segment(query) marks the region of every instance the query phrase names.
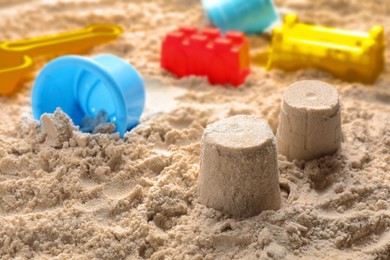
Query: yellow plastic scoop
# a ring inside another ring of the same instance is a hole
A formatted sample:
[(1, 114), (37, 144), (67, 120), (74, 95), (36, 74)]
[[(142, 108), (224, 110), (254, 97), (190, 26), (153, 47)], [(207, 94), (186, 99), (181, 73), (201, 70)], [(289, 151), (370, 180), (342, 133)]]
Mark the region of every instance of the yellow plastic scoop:
[(50, 36), (46, 36), (22, 40), (0, 42), (0, 94), (8, 95), (16, 92), (21, 85), (28, 74), (33, 71), (34, 65), (34, 58), (42, 56), (51, 56), (65, 54), (79, 54), (98, 44), (104, 43), (115, 39), (123, 32), (120, 26), (106, 24), (95, 24), (78, 30), (62, 33)]

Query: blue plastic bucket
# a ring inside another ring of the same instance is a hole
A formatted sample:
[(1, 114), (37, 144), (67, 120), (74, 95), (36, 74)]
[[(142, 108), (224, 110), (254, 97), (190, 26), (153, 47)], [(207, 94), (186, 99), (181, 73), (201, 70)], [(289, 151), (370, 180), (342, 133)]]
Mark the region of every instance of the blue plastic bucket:
[(203, 7), (206, 11), (208, 16), (212, 23), (222, 30), (224, 33), (230, 30), (235, 30), (244, 32), (248, 34), (260, 33), (267, 29), (275, 23), (279, 21), (280, 19), (272, 0), (202, 0)]
[(58, 107), (68, 114), (75, 124), (79, 126), (84, 116), (96, 116), (99, 111), (103, 110), (107, 112), (110, 118), (110, 122), (116, 125), (116, 131), (123, 137), (124, 133), (137, 125), (144, 108), (145, 100), (145, 92), (143, 80), (135, 68), (124, 60), (112, 55), (105, 54), (91, 58), (87, 58), (79, 56), (65, 56), (54, 60), (47, 64), (39, 74), (35, 82), (32, 92), (32, 108), (34, 117), (39, 120), (43, 113), (53, 113)]

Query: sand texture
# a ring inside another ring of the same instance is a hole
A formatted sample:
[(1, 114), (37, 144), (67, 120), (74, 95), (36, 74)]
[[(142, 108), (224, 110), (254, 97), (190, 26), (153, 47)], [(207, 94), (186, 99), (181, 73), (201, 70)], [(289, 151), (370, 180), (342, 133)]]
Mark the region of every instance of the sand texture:
[(290, 160), (296, 159), (301, 160), (307, 160), (318, 159), (326, 155), (332, 155), (340, 149), (342, 138), (340, 105), (339, 102), (339, 95), (336, 89), (328, 84), (320, 81), (308, 80), (304, 80), (293, 83), (284, 93), (279, 118), (279, 123), (277, 131), (277, 135), (278, 151)]
[(226, 118), (207, 126), (202, 137), (201, 145), (200, 172), (198, 187), (199, 201), (207, 206), (221, 211), (234, 217), (252, 217), (265, 210), (278, 210), (281, 205), (281, 197), (279, 183), (279, 177), (277, 161), (277, 151), (275, 137), (267, 122), (256, 116), (239, 115)]
[[(152, 1), (130, 0), (65, 0), (55, 4), (50, 1), (16, 1), (0, 0), (0, 39), (17, 39), (79, 28), (95, 22), (119, 23), (126, 32), (116, 41), (108, 45), (96, 47), (87, 54), (92, 56), (103, 52), (123, 56), (138, 69), (145, 79), (148, 95), (153, 98), (153, 90), (162, 95), (150, 102), (141, 124), (122, 140), (116, 135), (99, 134), (93, 135), (78, 133), (62, 114), (47, 118), (53, 121), (50, 135), (41, 130), (39, 122), (32, 120), (30, 98), (32, 81), (27, 82), (19, 94), (12, 97), (0, 97), (0, 253), (0, 258), (37, 259), (144, 259), (390, 259), (390, 63), (374, 86), (343, 82), (324, 72), (311, 69), (288, 73), (276, 70), (268, 73), (255, 65), (259, 60), (254, 58), (252, 72), (242, 89), (211, 87), (204, 78), (189, 78), (178, 80), (159, 68), (160, 43), (166, 33), (180, 25), (204, 26), (205, 20), (199, 0), (158, 0)], [(295, 81), (308, 79), (326, 81), (340, 92), (343, 139), (341, 149), (333, 155), (312, 161), (289, 161), (280, 154), (278, 158), (282, 203), (279, 211), (264, 211), (258, 215), (247, 219), (233, 219), (200, 203), (197, 194), (201, 137), (206, 125), (227, 117), (242, 114), (255, 115), (266, 119), (275, 134), (283, 93)], [(386, 25), (386, 38), (390, 39), (390, 2), (386, 0), (276, 0), (279, 7), (298, 13), (303, 22), (314, 22), (347, 29), (368, 31), (375, 23)], [(257, 53), (267, 46), (270, 37), (251, 36), (252, 53)], [(390, 43), (386, 41), (386, 59), (390, 61)], [(65, 125), (66, 131), (55, 131), (58, 125)], [(38, 67), (45, 63), (43, 59), (38, 62)]]

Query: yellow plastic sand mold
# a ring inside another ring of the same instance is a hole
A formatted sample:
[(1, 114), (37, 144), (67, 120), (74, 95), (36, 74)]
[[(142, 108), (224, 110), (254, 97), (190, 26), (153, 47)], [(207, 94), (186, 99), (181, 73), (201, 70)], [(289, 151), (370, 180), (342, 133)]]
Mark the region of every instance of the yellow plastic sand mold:
[(289, 71), (303, 68), (314, 67), (327, 71), (344, 80), (361, 82), (367, 84), (373, 83), (384, 69), (385, 59), (385, 39), (383, 26), (375, 26), (367, 33), (335, 29), (335, 28), (300, 23), (297, 16), (293, 14), (288, 14), (284, 20), (284, 24), (276, 26), (273, 30), (272, 41), (270, 52), (267, 64), (267, 69), (278, 68)]
[(115, 39), (123, 32), (120, 26), (107, 24), (94, 24), (82, 29), (53, 35), (21, 40), (0, 42), (0, 94), (5, 95), (9, 95), (16, 92), (29, 74), (33, 71), (34, 65), (34, 58), (45, 56), (49, 57), (66, 54), (79, 54), (84, 52), (96, 45), (101, 44)]

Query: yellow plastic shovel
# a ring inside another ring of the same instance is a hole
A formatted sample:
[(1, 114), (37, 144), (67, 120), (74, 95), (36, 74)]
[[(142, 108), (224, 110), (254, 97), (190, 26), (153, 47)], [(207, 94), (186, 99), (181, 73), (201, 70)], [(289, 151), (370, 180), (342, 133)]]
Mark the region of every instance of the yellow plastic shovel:
[(96, 45), (116, 39), (123, 31), (120, 26), (107, 24), (94, 24), (82, 29), (53, 35), (21, 40), (0, 42), (0, 94), (7, 95), (15, 93), (22, 84), (28, 74), (32, 73), (34, 66), (34, 58), (42, 56), (53, 56), (65, 54), (79, 54), (87, 50)]

